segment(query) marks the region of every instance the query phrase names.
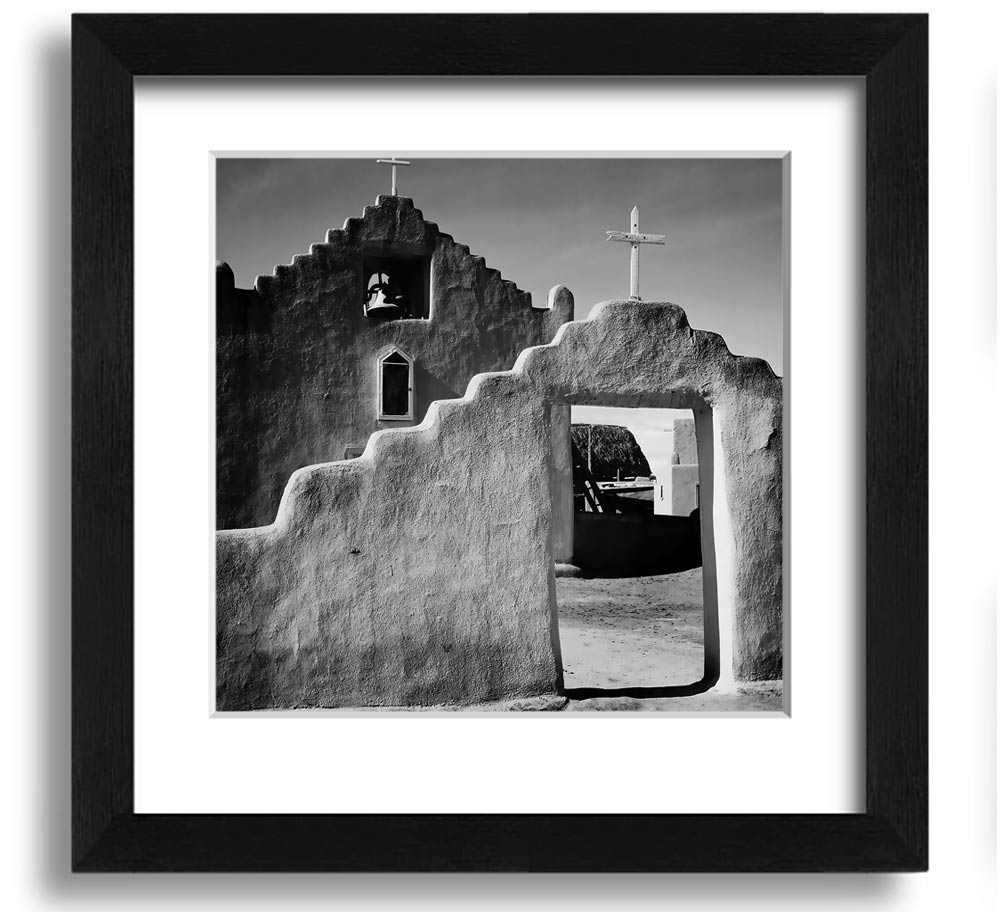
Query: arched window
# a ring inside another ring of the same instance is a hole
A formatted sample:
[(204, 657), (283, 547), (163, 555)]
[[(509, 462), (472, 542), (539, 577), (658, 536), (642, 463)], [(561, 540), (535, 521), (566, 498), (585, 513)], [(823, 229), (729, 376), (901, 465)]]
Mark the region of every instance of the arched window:
[(377, 367), (378, 373), (378, 420), (413, 420), (413, 359), (396, 349), (379, 358)]

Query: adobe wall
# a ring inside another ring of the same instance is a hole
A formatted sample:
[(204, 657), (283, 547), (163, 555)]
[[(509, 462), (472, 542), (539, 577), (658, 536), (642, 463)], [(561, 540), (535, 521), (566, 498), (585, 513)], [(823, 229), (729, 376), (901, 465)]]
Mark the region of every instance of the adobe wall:
[(779, 679), (782, 672), (782, 384), (764, 361), (731, 355), (719, 335), (691, 329), (683, 312), (674, 305), (617, 301), (599, 305), (587, 321), (565, 324), (552, 344), (524, 351), (511, 371), (477, 376), (462, 399), (435, 403), (420, 426), (375, 434), (360, 459), (302, 468), (291, 477), (273, 526), (217, 532), (217, 706), (224, 710), (311, 706), (463, 704), (557, 692), (562, 688), (554, 578), (551, 482), (553, 405), (582, 404), (691, 408), (707, 419), (702, 464), (712, 466), (713, 509), (718, 642), (711, 645), (723, 685), (742, 680)]
[(674, 419), (673, 426), (673, 442), (668, 481), (670, 486), (669, 513), (675, 516), (688, 516), (698, 505), (698, 486), (700, 482), (700, 473), (698, 465), (696, 422), (694, 418)]
[(680, 418), (673, 421), (673, 453), (677, 464), (686, 465), (697, 464), (698, 459), (697, 454), (696, 423), (694, 418)]
[(671, 516), (688, 516), (697, 507), (698, 489), (700, 474), (698, 466), (689, 464), (683, 465), (675, 464), (670, 466), (671, 504)]
[[(217, 528), (253, 527), (272, 522), (288, 477), (301, 466), (342, 459), (347, 446), (363, 446), (374, 431), (419, 423), (434, 400), (460, 397), (474, 374), (510, 368), (521, 350), (550, 341), (561, 324), (573, 318), (573, 296), (563, 287), (550, 296), (548, 309), (532, 307), (532, 297), (423, 217), (408, 198), (380, 196), (361, 218), (349, 218), (342, 229), (328, 231), (327, 240), (267, 276), (258, 276), (253, 290), (235, 289), (231, 270), (223, 263), (217, 270)], [(378, 320), (364, 317), (363, 257), (383, 255), (430, 257), (430, 319)], [(414, 357), (414, 421), (377, 420), (377, 358), (394, 346)]]

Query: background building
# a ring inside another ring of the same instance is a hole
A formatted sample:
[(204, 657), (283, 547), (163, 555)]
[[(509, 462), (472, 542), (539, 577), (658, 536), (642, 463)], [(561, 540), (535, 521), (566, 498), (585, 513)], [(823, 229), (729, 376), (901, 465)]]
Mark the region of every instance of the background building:
[(455, 240), (424, 219), (409, 198), (382, 195), (357, 218), (349, 218), (342, 229), (328, 231), (327, 238), (269, 276), (258, 276), (252, 289), (236, 289), (232, 271), (224, 262), (217, 265), (217, 529), (249, 527), (272, 523), (290, 474), (302, 467), (361, 455), (372, 432), (420, 423), (432, 401), (461, 397), (474, 374), (509, 369), (522, 349), (550, 342), (561, 324), (573, 319), (573, 297), (566, 288), (554, 288), (542, 306)]

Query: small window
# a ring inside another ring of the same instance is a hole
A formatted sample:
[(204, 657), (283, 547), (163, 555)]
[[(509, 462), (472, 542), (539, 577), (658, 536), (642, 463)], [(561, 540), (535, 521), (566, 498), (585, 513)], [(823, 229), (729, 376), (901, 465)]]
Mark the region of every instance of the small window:
[(383, 420), (411, 420), (413, 416), (413, 362), (408, 356), (398, 350), (394, 350), (380, 359), (378, 365), (378, 419)]

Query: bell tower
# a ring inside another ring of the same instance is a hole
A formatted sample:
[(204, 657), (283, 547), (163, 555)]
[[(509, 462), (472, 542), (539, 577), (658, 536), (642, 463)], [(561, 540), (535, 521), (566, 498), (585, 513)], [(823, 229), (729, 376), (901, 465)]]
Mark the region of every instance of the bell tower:
[[(384, 321), (403, 319), (427, 319), (429, 315), (429, 278), (430, 258), (399, 242), (389, 242), (378, 249), (367, 249), (363, 258), (364, 313), (367, 318)], [(397, 185), (397, 166), (411, 166), (411, 162), (393, 157), (386, 159), (377, 159), (375, 163), (391, 165), (391, 197), (398, 198)]]

